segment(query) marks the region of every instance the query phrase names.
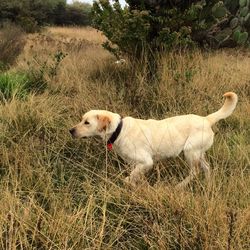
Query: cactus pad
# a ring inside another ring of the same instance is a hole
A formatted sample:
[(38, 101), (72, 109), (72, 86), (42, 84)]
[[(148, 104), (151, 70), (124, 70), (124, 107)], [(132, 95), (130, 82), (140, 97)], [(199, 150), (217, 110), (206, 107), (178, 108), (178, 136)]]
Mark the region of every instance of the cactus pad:
[(248, 38), (248, 33), (246, 32), (242, 32), (244, 33), (241, 33), (238, 39), (237, 43), (241, 45), (245, 44)]
[(241, 8), (242, 7), (246, 6), (247, 0), (239, 0), (239, 4)]
[(236, 28), (239, 22), (239, 19), (236, 17), (234, 18), (230, 21), (230, 26), (232, 29)]
[(243, 7), (240, 11), (240, 15), (241, 17), (245, 17), (248, 13), (249, 12), (249, 8), (247, 7)]
[(227, 13), (227, 9), (223, 6), (219, 6), (217, 7), (212, 9), (212, 13), (215, 18), (220, 18), (225, 17)]
[(240, 30), (235, 30), (237, 31), (234, 31), (233, 35), (233, 39), (237, 42), (241, 33)]
[(250, 13), (248, 13), (246, 17), (244, 19), (244, 24), (246, 27), (250, 27)]

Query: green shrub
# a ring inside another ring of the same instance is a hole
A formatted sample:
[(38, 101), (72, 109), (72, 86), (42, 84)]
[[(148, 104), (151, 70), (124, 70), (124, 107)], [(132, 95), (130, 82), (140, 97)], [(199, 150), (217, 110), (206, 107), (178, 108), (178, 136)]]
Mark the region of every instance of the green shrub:
[(90, 17), (91, 5), (87, 3), (83, 3), (79, 1), (74, 1), (68, 5), (66, 0), (43, 0), (45, 1), (37, 0), (11, 0), (13, 1), (5, 0), (0, 0), (0, 26), (2, 22), (8, 20), (21, 26), (26, 32), (30, 32), (32, 33), (38, 31), (41, 27), (49, 24), (64, 25), (90, 25)]
[(24, 30), (28, 33), (34, 33), (39, 31), (40, 29), (40, 27), (34, 17), (24, 16), (19, 16), (16, 21), (23, 29)]
[(67, 5), (65, 9), (65, 14), (61, 20), (61, 23), (65, 25), (78, 25), (83, 26), (90, 25), (90, 19), (91, 5), (87, 3), (83, 3), (79, 2), (75, 1), (77, 2), (73, 2), (73, 4)]
[(127, 0), (128, 6), (122, 8), (118, 0), (113, 5), (107, 0), (101, 0), (94, 3), (92, 12), (93, 16), (93, 25), (98, 29), (102, 31), (109, 40), (103, 46), (118, 56), (122, 53), (134, 57), (140, 57), (145, 54), (145, 51), (151, 51), (153, 55), (156, 51), (190, 47), (195, 45), (199, 45), (203, 47), (217, 48), (224, 47), (234, 47), (249, 44), (250, 22), (250, 12), (249, 14), (250, 1), (239, 1), (245, 3), (240, 4), (237, 2), (213, 0), (211, 1), (180, 1), (176, 0), (172, 1), (152, 1), (148, 0), (142, 1)]

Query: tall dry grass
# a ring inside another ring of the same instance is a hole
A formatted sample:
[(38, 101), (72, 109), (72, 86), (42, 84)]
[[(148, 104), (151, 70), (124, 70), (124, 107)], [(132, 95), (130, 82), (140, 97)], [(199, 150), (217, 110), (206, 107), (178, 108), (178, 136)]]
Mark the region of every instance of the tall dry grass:
[(17, 58), (21, 53), (25, 45), (25, 35), (22, 29), (21, 28), (9, 23), (5, 23), (2, 28), (0, 32), (0, 71), (5, 68), (9, 68), (8, 67), (16, 62)]
[(71, 38), (78, 39), (84, 39), (94, 43), (99, 43), (99, 44), (105, 41), (106, 41), (106, 39), (101, 33), (101, 32), (95, 29), (88, 27), (84, 28), (78, 27), (51, 27), (47, 29), (45, 33), (50, 34), (55, 37), (55, 36), (59, 37), (73, 39)]
[[(224, 51), (213, 53), (201, 53), (200, 51), (162, 55), (159, 61), (159, 69), (157, 77), (149, 83), (144, 65), (129, 62), (123, 66), (114, 64), (114, 58), (95, 42), (89, 41), (84, 45), (82, 36), (88, 36), (88, 30), (77, 30), (78, 34), (67, 31), (67, 41), (51, 29), (49, 33), (31, 36), (15, 70), (29, 70), (30, 66), (39, 68), (43, 62), (59, 49), (68, 54), (60, 65), (58, 74), (53, 77), (47, 76), (48, 86), (43, 94), (30, 94), (24, 102), (15, 98), (0, 107), (0, 141), (1, 145), (0, 158), (1, 191), (0, 214), (0, 249), (250, 249), (250, 211), (249, 203), (250, 177), (249, 173), (250, 159), (250, 60), (248, 52)], [(147, 177), (149, 183), (132, 190), (122, 183), (130, 168), (114, 152), (108, 153), (102, 141), (95, 138), (84, 140), (74, 140), (69, 137), (68, 129), (79, 120), (82, 114), (89, 109), (107, 109), (121, 114), (144, 118), (161, 118), (179, 114), (193, 113), (205, 115), (218, 109), (222, 103), (222, 94), (227, 91), (235, 91), (239, 96), (239, 103), (232, 117), (218, 123), (215, 128), (216, 133), (214, 146), (208, 151), (208, 158), (213, 170), (211, 183), (207, 184), (202, 175), (182, 192), (176, 191), (173, 186), (188, 173), (188, 168), (181, 156), (177, 159), (168, 159), (157, 163), (154, 169)]]

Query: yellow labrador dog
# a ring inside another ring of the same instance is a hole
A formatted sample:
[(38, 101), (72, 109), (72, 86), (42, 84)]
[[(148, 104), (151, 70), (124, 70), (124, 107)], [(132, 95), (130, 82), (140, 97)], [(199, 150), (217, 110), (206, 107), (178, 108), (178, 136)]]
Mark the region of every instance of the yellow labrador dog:
[(210, 169), (209, 165), (205, 159), (205, 152), (212, 146), (214, 135), (211, 126), (221, 119), (226, 118), (231, 115), (235, 108), (238, 100), (237, 95), (231, 91), (224, 94), (225, 100), (224, 105), (217, 111), (205, 117), (192, 114), (177, 116), (161, 120), (157, 120), (151, 119), (147, 120), (137, 119), (130, 117), (123, 118), (118, 114), (104, 110), (92, 110), (84, 114), (80, 123), (70, 129), (71, 135), (75, 138), (89, 137), (98, 135), (106, 142), (109, 149), (113, 147), (122, 158), (129, 163), (135, 166), (129, 177), (125, 181), (135, 186), (142, 176), (152, 168), (155, 160), (170, 157), (177, 156), (183, 151), (186, 159), (191, 168), (190, 175), (183, 180), (178, 186), (182, 187), (186, 185), (198, 174), (200, 166), (204, 170), (207, 178), (210, 176)]

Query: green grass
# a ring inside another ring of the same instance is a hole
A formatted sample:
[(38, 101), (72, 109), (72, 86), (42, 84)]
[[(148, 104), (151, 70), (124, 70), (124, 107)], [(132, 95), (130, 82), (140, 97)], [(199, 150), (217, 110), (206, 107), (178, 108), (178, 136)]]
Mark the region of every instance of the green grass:
[(26, 74), (22, 73), (0, 73), (0, 100), (3, 102), (8, 101), (14, 98), (18, 98), (22, 99), (26, 97), (27, 97), (28, 91), (28, 87), (27, 89), (29, 79), (28, 78)]
[(57, 74), (59, 65), (65, 56), (60, 50), (52, 58), (52, 62), (48, 63), (50, 57), (45, 61), (40, 63), (37, 68), (33, 68), (29, 63), (30, 68), (28, 70), (19, 72), (4, 72), (0, 73), (0, 102), (6, 102), (12, 100), (13, 98), (22, 99), (27, 98), (28, 94), (32, 92), (32, 93), (39, 94), (43, 93), (47, 87), (47, 81), (46, 77), (50, 77), (52, 80)]

